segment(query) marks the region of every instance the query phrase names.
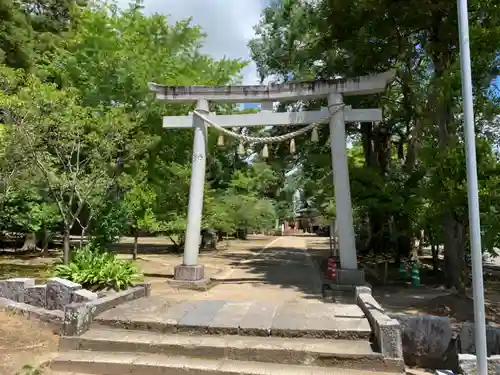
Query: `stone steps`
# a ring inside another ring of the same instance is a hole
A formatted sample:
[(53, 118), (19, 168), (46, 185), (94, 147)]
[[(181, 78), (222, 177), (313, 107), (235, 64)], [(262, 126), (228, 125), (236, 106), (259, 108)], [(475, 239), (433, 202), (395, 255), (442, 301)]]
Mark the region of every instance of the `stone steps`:
[(62, 354), (52, 362), (52, 370), (73, 373), (112, 375), (183, 375), (187, 374), (206, 375), (316, 375), (394, 375), (394, 372), (376, 372), (365, 370), (341, 369), (313, 366), (295, 365), (287, 365), (271, 363), (252, 362), (223, 359), (203, 359), (153, 354), (143, 354), (118, 352), (114, 353), (89, 351), (69, 351)]
[(358, 374), (395, 374), (404, 372), (403, 359), (392, 359), (377, 352), (378, 348), (373, 349), (370, 341), (373, 335), (369, 322), (363, 311), (357, 305), (328, 304), (317, 302), (292, 302), (201, 300), (177, 301), (166, 298), (152, 297), (120, 305), (97, 316), (94, 320), (90, 330), (79, 336), (62, 337), (60, 343), (61, 354), (52, 364), (53, 370), (106, 375), (123, 374), (218, 374)]
[(60, 341), (60, 351), (79, 350), (101, 352), (128, 352), (211, 359), (215, 360), (226, 359), (243, 361), (248, 360), (264, 363), (307, 365), (365, 370), (400, 371), (403, 367), (402, 361), (384, 359), (381, 354), (374, 351), (370, 342), (361, 340), (336, 340), (305, 338), (295, 338), (265, 337), (226, 335), (200, 335), (196, 336), (180, 334), (163, 334), (152, 332), (103, 328), (97, 329), (93, 328), (82, 336), (62, 337)]

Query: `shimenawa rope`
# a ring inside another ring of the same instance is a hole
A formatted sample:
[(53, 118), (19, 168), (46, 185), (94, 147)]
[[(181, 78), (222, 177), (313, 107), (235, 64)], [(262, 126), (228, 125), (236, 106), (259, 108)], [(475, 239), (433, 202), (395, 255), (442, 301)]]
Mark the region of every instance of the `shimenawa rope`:
[(192, 113), (202, 119), (205, 123), (223, 133), (248, 143), (276, 143), (285, 141), (292, 139), (309, 131), (315, 128), (326, 120), (327, 120), (339, 111), (345, 107), (346, 107), (344, 103), (340, 103), (338, 104), (331, 105), (327, 108), (333, 107), (337, 107), (336, 109), (316, 122), (310, 124), (299, 130), (282, 135), (278, 136), (264, 137), (255, 137), (237, 133), (232, 131), (217, 124), (208, 118), (203, 114), (196, 110)]

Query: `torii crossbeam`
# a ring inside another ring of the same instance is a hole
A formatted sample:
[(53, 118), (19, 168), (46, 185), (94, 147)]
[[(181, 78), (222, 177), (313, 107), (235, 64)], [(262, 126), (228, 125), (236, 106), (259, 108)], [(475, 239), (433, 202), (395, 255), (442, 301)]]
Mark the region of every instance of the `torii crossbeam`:
[[(364, 283), (364, 272), (358, 268), (355, 243), (346, 144), (345, 122), (376, 122), (382, 120), (381, 109), (357, 109), (343, 108), (339, 110), (323, 109), (316, 111), (307, 111), (276, 113), (266, 110), (256, 114), (218, 115), (209, 112), (209, 101), (228, 103), (239, 103), (262, 102), (264, 107), (273, 102), (307, 100), (327, 96), (329, 107), (343, 105), (343, 95), (364, 95), (382, 92), (395, 75), (394, 70), (377, 75), (360, 77), (355, 79), (270, 85), (244, 86), (168, 86), (150, 83), (150, 90), (156, 93), (157, 99), (171, 102), (196, 103), (196, 110), (221, 127), (279, 126), (288, 125), (307, 125), (320, 120), (331, 112), (329, 123), (330, 131), (333, 175), (336, 205), (336, 217), (338, 229), (340, 261), (341, 267), (337, 273), (338, 284), (360, 285)], [(207, 282), (204, 273), (204, 267), (198, 263), (206, 162), (206, 125), (198, 116), (164, 116), (163, 127), (168, 129), (177, 128), (194, 128), (194, 133), (192, 168), (189, 196), (189, 203), (183, 263), (175, 268), (174, 281), (180, 284), (202, 284)]]

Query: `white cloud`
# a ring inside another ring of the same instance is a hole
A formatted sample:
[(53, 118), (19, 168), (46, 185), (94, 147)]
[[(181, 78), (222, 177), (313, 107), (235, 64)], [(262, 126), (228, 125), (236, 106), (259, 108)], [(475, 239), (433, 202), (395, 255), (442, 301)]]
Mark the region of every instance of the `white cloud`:
[[(221, 58), (225, 56), (231, 58), (239, 58), (250, 61), (250, 52), (247, 46), (248, 42), (254, 35), (253, 26), (257, 24), (262, 10), (270, 0), (150, 0), (144, 0), (146, 14), (159, 13), (169, 15), (172, 22), (192, 17), (192, 23), (200, 26), (207, 35), (204, 47), (204, 52), (215, 58)], [(251, 63), (243, 71), (245, 84), (257, 84), (258, 80), (255, 64)]]

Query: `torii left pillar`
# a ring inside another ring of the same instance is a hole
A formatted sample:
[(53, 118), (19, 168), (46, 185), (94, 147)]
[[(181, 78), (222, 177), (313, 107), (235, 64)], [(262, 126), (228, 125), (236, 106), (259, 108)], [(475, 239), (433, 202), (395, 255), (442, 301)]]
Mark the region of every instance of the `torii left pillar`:
[[(186, 231), (183, 260), (183, 263), (175, 267), (174, 278), (174, 283), (199, 284), (203, 285), (209, 281), (204, 274), (204, 265), (198, 264), (201, 224), (203, 207), (204, 185), (205, 179), (206, 159), (207, 132), (205, 122), (196, 116), (193, 116), (194, 139), (193, 142), (192, 167), (189, 194), (189, 200)], [(204, 99), (198, 99), (196, 107), (196, 110), (203, 114), (208, 114), (209, 110), (208, 101)]]

